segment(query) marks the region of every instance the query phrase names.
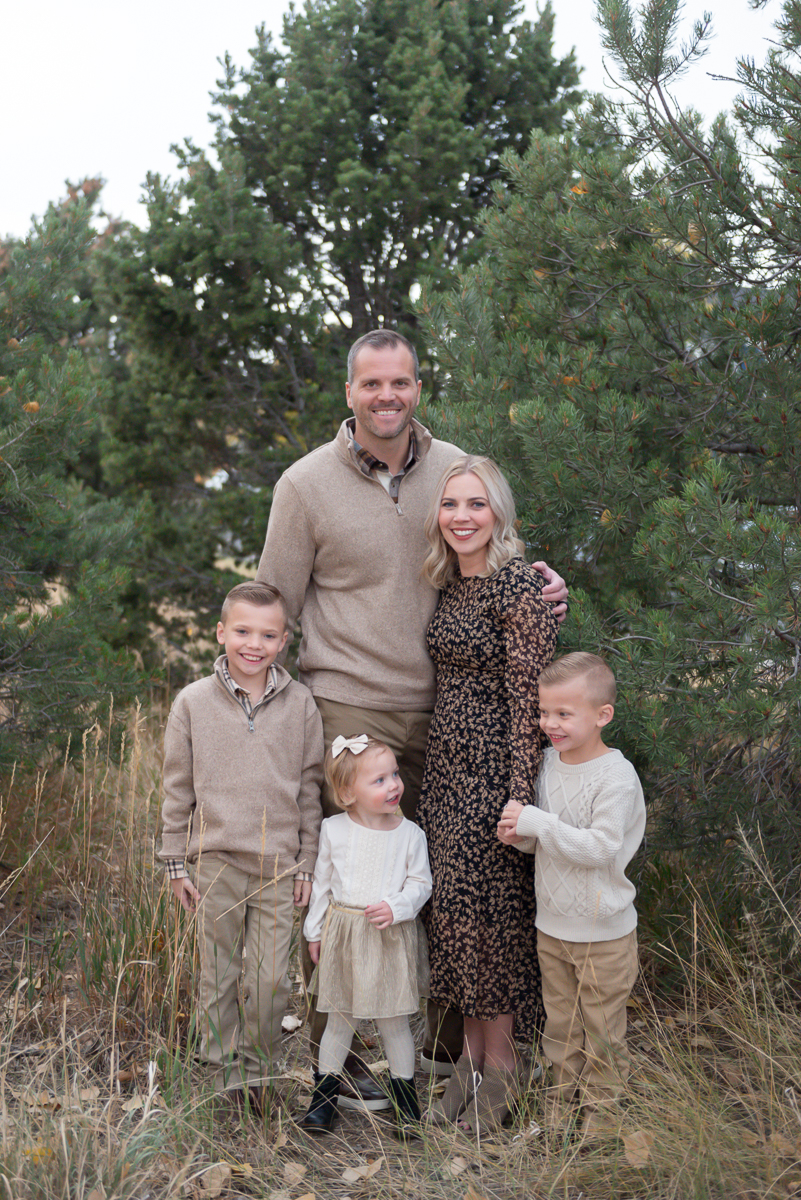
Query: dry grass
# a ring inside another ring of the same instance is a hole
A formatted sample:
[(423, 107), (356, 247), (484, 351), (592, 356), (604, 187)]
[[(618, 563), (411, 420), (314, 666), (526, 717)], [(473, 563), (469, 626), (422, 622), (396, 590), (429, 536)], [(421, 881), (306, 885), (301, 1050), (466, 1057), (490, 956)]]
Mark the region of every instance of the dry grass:
[[(801, 1195), (801, 1018), (792, 1006), (778, 1007), (778, 988), (755, 943), (735, 955), (710, 914), (699, 910), (692, 961), (681, 964), (686, 986), (681, 1004), (637, 993), (630, 1039), (635, 1062), (620, 1136), (589, 1147), (570, 1132), (553, 1138), (539, 1132), (542, 1093), (533, 1088), (506, 1137), (479, 1145), (452, 1131), (429, 1131), (420, 1142), (399, 1145), (386, 1122), (344, 1112), (335, 1135), (311, 1142), (292, 1121), (308, 1104), (308, 1076), (303, 1031), (286, 1036), (286, 1066), (270, 1121), (243, 1118), (210, 1094), (191, 1059), (192, 928), (179, 918), (152, 852), (159, 808), (159, 731), (138, 713), (129, 724), (129, 750), (115, 763), (108, 756), (106, 731), (93, 730), (85, 737), (78, 766), (55, 764), (37, 780), (13, 779), (2, 799), (4, 883), (0, 887), (0, 1199), (5, 1200), (145, 1200), (149, 1197), (255, 1196), (283, 1200), (331, 1200), (563, 1198), (748, 1198)], [(672, 958), (671, 948), (650, 947), (647, 953)], [(298, 987), (292, 1006), (300, 1014), (303, 1000)]]

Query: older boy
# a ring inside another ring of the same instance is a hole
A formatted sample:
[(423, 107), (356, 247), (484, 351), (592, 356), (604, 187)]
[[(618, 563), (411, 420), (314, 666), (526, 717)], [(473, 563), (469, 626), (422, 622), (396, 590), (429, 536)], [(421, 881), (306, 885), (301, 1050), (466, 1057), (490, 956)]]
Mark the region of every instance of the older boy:
[(587, 653), (572, 653), (552, 662), (539, 677), (540, 726), (551, 741), (537, 784), (537, 807), (511, 802), (505, 807), (498, 829), (500, 840), (535, 855), (537, 945), (546, 1018), (542, 1046), (553, 1066), (553, 1086), (548, 1098), (548, 1123), (556, 1129), (569, 1114), (568, 1106), (578, 1095), (584, 1108), (584, 1136), (600, 1132), (614, 1120), (614, 1105), (629, 1071), (626, 1044), (626, 1004), (637, 975), (635, 888), (624, 871), (642, 841), (645, 825), (644, 794), (635, 770), (619, 751), (606, 747), (601, 732), (613, 718), (616, 695), (615, 677), (601, 658)]
[[(210, 1068), (215, 1089), (231, 1091), (241, 1104), (246, 1096), (257, 1113), (263, 1109), (262, 1084), (271, 1077), (289, 990), (287, 973), (294, 907), (308, 904), (322, 814), (319, 796), (322, 777), (323, 741), (321, 720), (310, 692), (274, 661), (287, 640), (286, 609), (279, 591), (265, 583), (238, 584), (225, 598), (216, 637), (226, 653), (217, 659), (213, 674), (189, 685), (175, 698), (165, 733), (163, 836), (160, 857), (165, 861), (174, 893), (188, 912), (199, 912), (201, 961), (199, 997), (200, 1059)], [(194, 883), (185, 863), (193, 865)]]

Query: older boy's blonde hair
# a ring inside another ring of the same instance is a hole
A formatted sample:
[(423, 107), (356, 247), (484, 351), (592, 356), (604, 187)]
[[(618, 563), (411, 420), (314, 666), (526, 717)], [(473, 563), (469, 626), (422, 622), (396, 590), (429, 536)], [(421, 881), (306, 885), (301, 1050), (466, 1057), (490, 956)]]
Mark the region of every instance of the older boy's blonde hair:
[(614, 705), (617, 697), (617, 688), (615, 676), (605, 661), (597, 655), (586, 652), (573, 652), (552, 661), (539, 675), (539, 687), (552, 686), (565, 683), (578, 677), (584, 677), (593, 703)]
[(267, 583), (255, 581), (245, 581), (234, 586), (224, 599), (222, 606), (220, 620), (225, 625), (231, 608), (236, 602), (243, 602), (262, 607), (277, 605), (282, 609), (284, 628), (286, 629), (288, 622), (286, 603), (283, 596), (278, 589)]
[(326, 779), (333, 793), (336, 804), (345, 810), (353, 804), (353, 800), (348, 799), (347, 795), (352, 789), (357, 773), (359, 762), (363, 755), (376, 750), (392, 750), (384, 743), (368, 736), (367, 746), (358, 755), (346, 748), (334, 759), (331, 747), (327, 752), (324, 765)]

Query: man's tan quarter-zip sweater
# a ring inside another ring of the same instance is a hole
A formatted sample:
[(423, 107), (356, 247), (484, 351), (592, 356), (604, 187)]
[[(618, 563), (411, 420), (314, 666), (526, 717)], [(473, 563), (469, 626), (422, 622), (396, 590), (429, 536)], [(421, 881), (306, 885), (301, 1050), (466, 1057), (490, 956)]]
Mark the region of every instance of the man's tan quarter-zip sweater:
[(416, 459), (399, 480), (396, 500), (376, 477), (363, 472), (349, 439), (347, 421), (342, 424), (336, 438), (290, 466), (276, 486), (266, 539), (257, 577), (278, 587), (287, 602), (290, 624), (301, 618), (302, 638), (298, 661), (300, 677), (316, 696), (375, 711), (432, 711), (435, 698), (434, 669), (426, 648), (425, 633), (438, 600), (438, 591), (420, 577), (428, 546), (423, 527), (441, 474), (463, 453), (457, 446), (433, 439), (427, 429), (414, 420)]

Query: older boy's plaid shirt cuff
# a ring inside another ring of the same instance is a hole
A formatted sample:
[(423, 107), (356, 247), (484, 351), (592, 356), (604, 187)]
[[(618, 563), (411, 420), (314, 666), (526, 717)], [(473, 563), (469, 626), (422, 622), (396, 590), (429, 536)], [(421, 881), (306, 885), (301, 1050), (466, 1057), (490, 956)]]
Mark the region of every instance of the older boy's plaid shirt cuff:
[(172, 880), (189, 877), (189, 873), (185, 865), (184, 860), (175, 860), (169, 859), (165, 861), (168, 878)]
[(305, 871), (298, 871), (295, 876), (295, 879), (302, 882), (313, 882), (313, 873)]

